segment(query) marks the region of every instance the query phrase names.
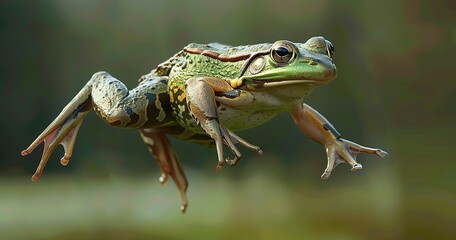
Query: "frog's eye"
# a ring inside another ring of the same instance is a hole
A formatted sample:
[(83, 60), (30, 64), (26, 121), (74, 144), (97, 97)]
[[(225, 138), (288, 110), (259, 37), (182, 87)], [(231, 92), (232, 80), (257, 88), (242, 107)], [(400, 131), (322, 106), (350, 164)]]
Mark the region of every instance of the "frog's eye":
[(283, 66), (291, 62), (291, 61), (294, 57), (294, 51), (292, 47), (289, 44), (281, 42), (282, 43), (276, 43), (271, 49), (271, 57), (279, 66)]
[(334, 45), (330, 42), (326, 40), (327, 44), (326, 42), (326, 47), (327, 53), (330, 58), (334, 55), (335, 50), (334, 49)]

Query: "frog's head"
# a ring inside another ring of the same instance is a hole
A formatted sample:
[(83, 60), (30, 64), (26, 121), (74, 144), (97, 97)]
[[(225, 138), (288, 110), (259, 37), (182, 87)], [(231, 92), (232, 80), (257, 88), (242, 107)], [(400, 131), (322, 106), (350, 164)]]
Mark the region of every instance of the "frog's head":
[(325, 84), (334, 79), (338, 73), (335, 65), (332, 60), (332, 56), (334, 53), (334, 46), (328, 41), (322, 37), (314, 37), (302, 44), (283, 40), (275, 42), (268, 50), (259, 52), (251, 57), (244, 67), (238, 82), (252, 91), (258, 90), (261, 91), (271, 88), (275, 90), (287, 89), (286, 92), (292, 95), (302, 95), (302, 91), (306, 89), (306, 94), (319, 85)]

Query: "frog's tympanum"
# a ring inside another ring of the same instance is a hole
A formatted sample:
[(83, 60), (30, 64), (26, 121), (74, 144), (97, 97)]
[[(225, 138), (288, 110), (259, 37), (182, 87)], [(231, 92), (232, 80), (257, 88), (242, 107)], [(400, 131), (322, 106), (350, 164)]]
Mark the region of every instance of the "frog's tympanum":
[[(290, 112), (295, 123), (302, 132), (325, 147), (327, 156), (327, 166), (321, 178), (326, 180), (338, 164), (345, 162), (351, 165), (353, 171), (362, 169), (362, 165), (356, 162), (357, 155), (361, 152), (385, 157), (387, 153), (381, 150), (365, 147), (341, 138), (340, 134), (324, 117), (311, 107), (303, 103), (304, 98), (318, 86), (326, 84), (335, 78), (337, 74), (336, 67), (332, 59), (334, 52), (334, 46), (322, 37), (314, 37), (303, 43), (295, 43), (288, 41), (234, 47), (217, 43), (205, 44), (190, 44), (146, 75), (142, 76), (137, 87), (130, 90), (121, 82), (106, 72), (95, 73), (83, 88), (67, 105), (57, 117), (21, 155), (26, 155), (32, 152), (40, 143), (44, 141), (44, 150), (39, 164), (32, 180), (37, 182), (50, 156), (59, 144), (63, 145), (65, 153), (60, 161), (62, 165), (67, 165), (71, 156), (78, 131), (85, 116), (93, 109), (98, 116), (114, 127), (138, 129), (145, 143), (157, 161), (162, 171), (160, 182), (165, 183), (170, 175), (177, 185), (182, 199), (182, 211), (186, 211), (187, 203), (186, 191), (188, 184), (185, 174), (170, 145), (167, 134), (180, 139), (205, 144), (215, 145), (217, 156), (217, 170), (221, 171), (224, 163), (234, 167), (241, 159), (240, 146), (261, 154), (262, 150), (237, 135), (236, 131), (253, 128), (268, 121), (278, 114), (284, 112)], [(231, 151), (234, 157), (225, 159), (224, 146)]]

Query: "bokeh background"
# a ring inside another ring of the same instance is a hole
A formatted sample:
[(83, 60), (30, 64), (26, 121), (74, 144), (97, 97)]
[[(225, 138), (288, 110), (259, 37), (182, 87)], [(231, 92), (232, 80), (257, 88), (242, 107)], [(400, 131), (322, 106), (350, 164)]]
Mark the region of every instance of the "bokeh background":
[[(191, 1), (72, 1), (68, 0), (26, 1), (0, 1), (1, 94), (0, 231), (0, 239), (405, 239), (455, 239), (456, 205), (455, 111), (456, 105), (455, 63), (456, 27), (456, 1), (395, 0), (377, 1), (238, 0), (226, 1), (195, 0)], [(95, 72), (105, 69), (132, 89), (139, 78), (191, 42), (219, 42), (232, 45), (254, 44), (284, 39), (302, 43), (314, 35), (322, 35), (335, 45), (335, 61), (339, 70), (338, 79), (312, 93), (306, 101), (327, 117), (346, 138), (369, 146), (382, 148), (391, 154), (385, 159), (363, 155), (358, 158), (365, 168), (352, 174), (348, 165), (338, 166), (329, 180), (323, 181), (319, 179), (326, 165), (324, 149), (301, 134), (286, 113), (259, 127), (239, 133), (245, 139), (262, 147), (265, 155), (259, 156), (241, 148), (245, 158), (236, 168), (225, 167), (222, 173), (216, 173), (216, 150), (171, 139), (189, 179), (189, 209), (184, 216), (179, 211), (180, 197), (172, 181), (162, 187), (158, 181), (159, 169), (136, 131), (111, 128), (92, 113), (86, 119), (80, 131), (72, 159), (66, 168), (58, 163), (64, 151), (59, 148), (51, 158), (39, 183), (30, 181), (41, 155), (41, 146), (29, 156), (21, 157), (20, 152), (35, 139)]]

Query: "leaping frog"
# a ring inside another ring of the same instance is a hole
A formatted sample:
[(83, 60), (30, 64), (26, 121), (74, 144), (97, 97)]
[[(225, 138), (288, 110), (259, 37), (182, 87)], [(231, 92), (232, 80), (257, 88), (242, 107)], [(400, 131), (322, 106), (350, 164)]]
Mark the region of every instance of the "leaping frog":
[[(36, 139), (28, 148), (22, 151), (23, 156), (32, 152), (40, 143), (44, 141), (44, 151), (32, 181), (38, 180), (50, 156), (59, 144), (63, 145), (65, 153), (60, 161), (62, 165), (67, 165), (71, 156), (78, 131), (85, 116), (93, 109), (98, 116), (114, 127), (138, 129), (145, 143), (157, 161), (162, 171), (160, 181), (163, 185), (170, 176), (176, 183), (181, 195), (182, 203), (181, 209), (184, 213), (188, 204), (186, 194), (188, 183), (184, 172), (168, 140), (167, 134), (180, 139), (205, 144), (215, 145), (218, 158), (216, 169), (221, 172), (223, 164), (236, 165), (242, 157), (238, 145), (261, 154), (263, 150), (235, 134), (236, 131), (253, 128), (264, 123), (280, 113), (289, 111), (299, 129), (310, 138), (322, 144), (327, 152), (327, 166), (321, 178), (326, 180), (338, 163), (349, 163), (353, 172), (363, 168), (356, 160), (358, 153), (368, 153), (384, 157), (388, 154), (384, 150), (365, 147), (344, 139), (328, 120), (315, 110), (303, 102), (304, 98), (318, 86), (323, 85), (336, 78), (337, 71), (332, 59), (335, 47), (323, 37), (318, 36), (311, 38), (304, 43), (295, 43), (284, 40), (268, 43), (235, 47), (217, 43), (203, 44), (190, 44), (146, 75), (141, 76), (137, 87), (130, 90), (121, 82), (106, 72), (95, 73), (81, 90), (65, 107), (57, 117)], [(224, 151), (225, 147), (232, 152), (233, 158), (225, 158)]]

